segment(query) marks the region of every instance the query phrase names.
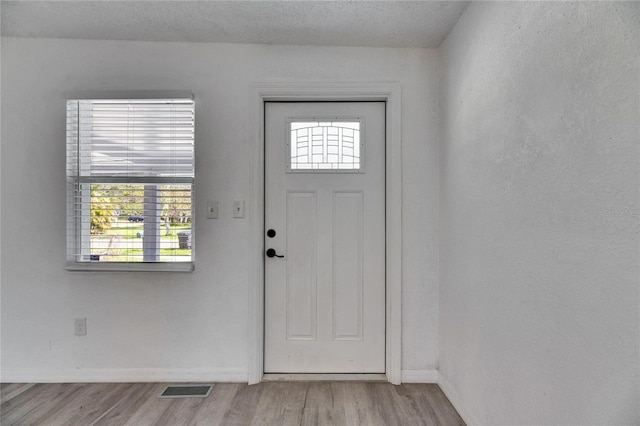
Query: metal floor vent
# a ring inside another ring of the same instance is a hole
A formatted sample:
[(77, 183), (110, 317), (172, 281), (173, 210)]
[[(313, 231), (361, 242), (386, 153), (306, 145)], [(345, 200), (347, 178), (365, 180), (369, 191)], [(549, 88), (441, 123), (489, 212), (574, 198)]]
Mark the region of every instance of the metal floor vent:
[(158, 398), (176, 398), (199, 397), (208, 397), (212, 389), (213, 385), (169, 385)]

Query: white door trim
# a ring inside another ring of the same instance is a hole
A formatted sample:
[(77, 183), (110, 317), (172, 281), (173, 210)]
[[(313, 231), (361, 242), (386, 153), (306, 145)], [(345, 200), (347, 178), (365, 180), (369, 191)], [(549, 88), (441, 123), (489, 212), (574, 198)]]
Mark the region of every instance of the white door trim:
[(401, 263), (402, 257), (401, 246), (401, 204), (402, 200), (401, 187), (402, 170), (401, 151), (401, 85), (397, 83), (259, 83), (251, 86), (252, 122), (257, 126), (253, 129), (250, 158), (252, 169), (251, 183), (253, 193), (251, 199), (254, 208), (249, 208), (250, 231), (249, 250), (248, 363), (248, 384), (260, 383), (264, 369), (264, 181), (264, 103), (268, 101), (386, 101), (386, 295), (386, 376), (390, 383), (401, 384)]

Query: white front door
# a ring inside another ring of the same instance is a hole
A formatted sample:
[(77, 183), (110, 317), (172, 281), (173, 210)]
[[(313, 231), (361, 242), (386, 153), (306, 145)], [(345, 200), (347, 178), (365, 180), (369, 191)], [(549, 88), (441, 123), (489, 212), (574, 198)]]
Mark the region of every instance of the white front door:
[(265, 373), (385, 373), (385, 102), (266, 102), (265, 110)]

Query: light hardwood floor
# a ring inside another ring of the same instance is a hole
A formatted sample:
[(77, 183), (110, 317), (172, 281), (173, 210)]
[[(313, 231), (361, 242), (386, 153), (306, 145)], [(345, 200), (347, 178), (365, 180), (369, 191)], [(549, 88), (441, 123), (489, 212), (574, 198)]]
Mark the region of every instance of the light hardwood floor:
[(3, 426), (18, 425), (270, 425), (464, 425), (463, 421), (437, 385), (429, 384), (405, 384), (398, 386), (380, 382), (268, 382), (255, 385), (232, 383), (217, 383), (207, 398), (162, 399), (156, 398), (168, 384), (156, 383), (23, 384), (1, 384), (1, 422)]

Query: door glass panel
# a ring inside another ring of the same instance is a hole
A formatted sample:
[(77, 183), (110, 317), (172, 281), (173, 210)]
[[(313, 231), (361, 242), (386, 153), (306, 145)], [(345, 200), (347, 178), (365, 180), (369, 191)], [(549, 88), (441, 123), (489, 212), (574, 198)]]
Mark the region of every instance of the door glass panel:
[(362, 119), (321, 121), (304, 119), (288, 120), (287, 160), (287, 172), (363, 172), (363, 143), (361, 135)]

